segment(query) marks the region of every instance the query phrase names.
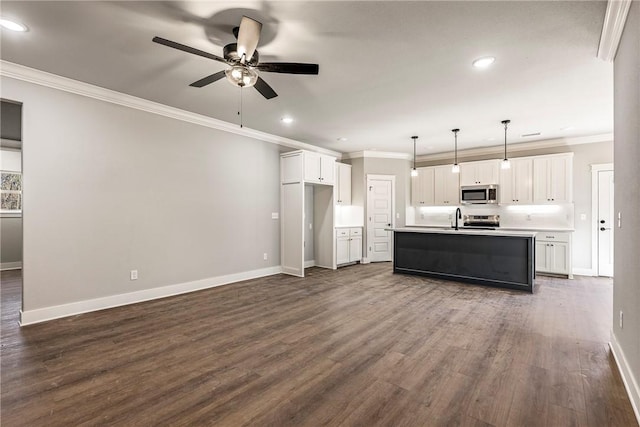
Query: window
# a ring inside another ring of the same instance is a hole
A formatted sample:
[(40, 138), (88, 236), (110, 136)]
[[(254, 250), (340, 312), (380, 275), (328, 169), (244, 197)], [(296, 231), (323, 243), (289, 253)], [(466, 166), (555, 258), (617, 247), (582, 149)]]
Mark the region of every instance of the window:
[(1, 182), (0, 193), (1, 197), (0, 210), (3, 213), (8, 213), (21, 212), (22, 206), (22, 178), (21, 173), (10, 171), (0, 171)]

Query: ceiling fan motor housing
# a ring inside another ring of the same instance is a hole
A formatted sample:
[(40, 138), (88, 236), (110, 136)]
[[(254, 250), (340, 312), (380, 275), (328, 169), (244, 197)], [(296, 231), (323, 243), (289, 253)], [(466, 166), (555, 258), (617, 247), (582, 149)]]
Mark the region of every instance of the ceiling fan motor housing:
[[(237, 52), (237, 43), (231, 43), (224, 46), (223, 51), (223, 56), (226, 60), (231, 61), (236, 63), (240, 63), (241, 59)], [(252, 57), (246, 61), (246, 65), (252, 66), (256, 66), (259, 62), (259, 54), (256, 49)]]

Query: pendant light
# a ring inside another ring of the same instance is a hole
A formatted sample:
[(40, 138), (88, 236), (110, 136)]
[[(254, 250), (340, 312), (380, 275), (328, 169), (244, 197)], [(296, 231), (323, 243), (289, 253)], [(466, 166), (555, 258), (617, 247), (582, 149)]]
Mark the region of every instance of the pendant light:
[(457, 133), (461, 130), (459, 129), (453, 129), (452, 131), (454, 134), (455, 141), (454, 150), (454, 163), (452, 167), (452, 173), (459, 173), (460, 171), (460, 166), (458, 165), (457, 158)]
[(416, 177), (418, 176), (418, 172), (416, 168), (416, 141), (418, 137), (419, 136), (413, 136), (411, 137), (413, 140), (413, 167), (411, 170), (411, 175), (412, 177)]
[(504, 169), (510, 169), (510, 162), (508, 158), (507, 157), (507, 131), (508, 125), (510, 122), (510, 120), (504, 120), (501, 122), (504, 126), (505, 135), (504, 140), (504, 158), (501, 164), (501, 168)]

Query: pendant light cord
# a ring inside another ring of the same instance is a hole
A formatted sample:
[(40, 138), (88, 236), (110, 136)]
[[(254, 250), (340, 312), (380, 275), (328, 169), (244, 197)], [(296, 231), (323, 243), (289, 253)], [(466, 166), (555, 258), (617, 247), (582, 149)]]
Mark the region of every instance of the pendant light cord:
[(413, 161), (413, 168), (415, 171), (416, 167), (416, 141), (418, 137), (419, 136), (414, 136), (410, 137), (413, 139), (414, 144)]
[(459, 129), (453, 129), (452, 132), (454, 132), (454, 165), (457, 165), (457, 133), (461, 130)]
[(243, 93), (242, 87), (240, 87), (240, 97), (239, 104), (240, 102), (238, 114), (240, 117), (240, 128), (243, 128), (243, 95), (242, 97)]
[(508, 125), (510, 122), (510, 120), (503, 120), (502, 122), (504, 125), (504, 132), (505, 130), (504, 139), (504, 159), (506, 162), (507, 158), (507, 131)]

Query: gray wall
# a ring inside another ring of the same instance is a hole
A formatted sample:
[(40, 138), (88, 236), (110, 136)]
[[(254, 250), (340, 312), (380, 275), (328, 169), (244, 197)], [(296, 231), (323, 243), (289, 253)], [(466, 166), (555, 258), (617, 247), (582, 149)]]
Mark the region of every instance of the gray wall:
[[(573, 169), (574, 223), (575, 231), (573, 236), (572, 255), (573, 268), (586, 269), (592, 269), (594, 262), (591, 258), (592, 231), (591, 164), (613, 163), (613, 142), (602, 142), (598, 143), (562, 146), (526, 151), (519, 151), (509, 156), (513, 158), (538, 155), (574, 152)], [(498, 158), (496, 154), (482, 156), (464, 157), (459, 156), (459, 160), (463, 162)], [(419, 166), (426, 166), (450, 164), (451, 161), (442, 160), (430, 162), (421, 162)], [(585, 220), (580, 219), (581, 214), (587, 215)]]
[(12, 217), (3, 216), (0, 220), (0, 265), (2, 268), (9, 267), (19, 267), (16, 263), (20, 263), (22, 259), (22, 218), (18, 216)]
[[(2, 97), (23, 102), (24, 252), (24, 309), (29, 310), (270, 267), (279, 265), (279, 221), (271, 219), (271, 212), (279, 212), (279, 147), (272, 144), (8, 78), (2, 78)], [(138, 269), (139, 281), (129, 281), (129, 272)], [(268, 252), (269, 260), (263, 261), (263, 252)]]
[[(640, 115), (640, 2), (632, 2), (623, 34), (614, 63), (614, 90), (615, 178), (615, 212), (620, 212), (622, 216), (622, 228), (615, 228), (615, 238), (613, 324), (613, 332), (628, 362), (636, 383), (640, 385), (640, 214)], [(621, 309), (624, 313), (624, 329), (619, 328), (618, 317)]]

